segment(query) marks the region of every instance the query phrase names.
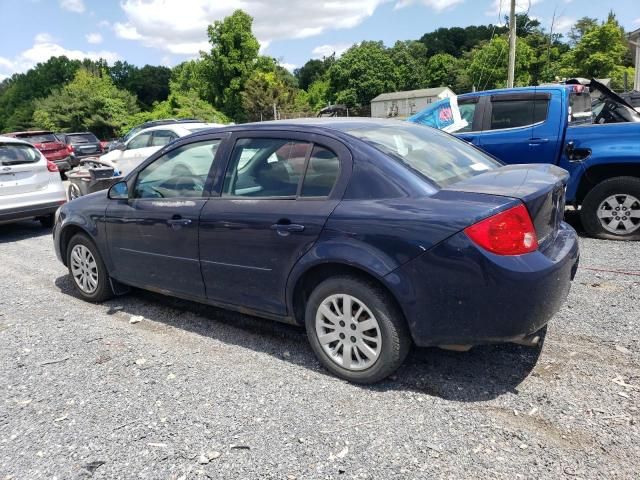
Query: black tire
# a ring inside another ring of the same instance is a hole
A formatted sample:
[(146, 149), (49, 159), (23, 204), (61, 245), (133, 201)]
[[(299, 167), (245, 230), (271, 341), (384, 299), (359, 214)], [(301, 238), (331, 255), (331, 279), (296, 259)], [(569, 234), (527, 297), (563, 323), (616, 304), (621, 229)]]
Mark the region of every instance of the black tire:
[[(305, 308), (305, 324), (310, 344), (316, 355), (325, 368), (337, 376), (352, 382), (365, 384), (378, 382), (390, 375), (400, 367), (409, 352), (412, 343), (404, 317), (389, 294), (373, 282), (367, 281), (355, 276), (344, 275), (328, 279), (320, 283), (310, 295)], [(367, 369), (357, 370), (347, 369), (335, 362), (322, 347), (316, 331), (316, 315), (321, 304), (331, 295), (347, 294), (361, 302), (369, 309), (377, 321), (381, 339), (380, 351), (376, 360)]]
[(602, 202), (609, 197), (617, 195), (630, 195), (640, 200), (640, 178), (624, 176), (611, 178), (601, 182), (588, 192), (582, 204), (580, 212), (580, 216), (582, 224), (586, 232), (591, 236), (596, 238), (614, 240), (640, 240), (640, 227), (629, 233), (622, 231), (618, 234), (607, 230), (601, 223), (598, 217), (598, 209)]
[(54, 214), (51, 214), (46, 216), (40, 217), (38, 219), (42, 226), (46, 228), (52, 228), (54, 224), (55, 219), (54, 218)]
[[(115, 296), (111, 286), (110, 278), (99, 251), (93, 242), (85, 234), (75, 234), (68, 243), (66, 252), (67, 256), (67, 264), (73, 285), (76, 291), (82, 299), (93, 302), (101, 302)], [(88, 292), (84, 291), (80, 286), (72, 271), (72, 254), (74, 247), (81, 245), (88, 249), (95, 261), (97, 273), (97, 286), (94, 291)]]

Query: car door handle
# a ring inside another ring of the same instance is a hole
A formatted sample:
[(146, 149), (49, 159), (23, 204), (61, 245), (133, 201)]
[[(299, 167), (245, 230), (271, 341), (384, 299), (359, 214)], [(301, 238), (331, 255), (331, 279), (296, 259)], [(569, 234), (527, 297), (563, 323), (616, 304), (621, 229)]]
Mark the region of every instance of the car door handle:
[(531, 146), (535, 146), (540, 144), (544, 144), (549, 142), (549, 139), (547, 138), (531, 138), (529, 144)]
[(303, 225), (297, 224), (293, 224), (277, 223), (270, 226), (271, 230), (275, 230), (279, 233), (303, 232), (305, 228)]
[(174, 218), (167, 220), (167, 224), (173, 227), (176, 226), (186, 226), (191, 224), (192, 220), (191, 219), (181, 218)]

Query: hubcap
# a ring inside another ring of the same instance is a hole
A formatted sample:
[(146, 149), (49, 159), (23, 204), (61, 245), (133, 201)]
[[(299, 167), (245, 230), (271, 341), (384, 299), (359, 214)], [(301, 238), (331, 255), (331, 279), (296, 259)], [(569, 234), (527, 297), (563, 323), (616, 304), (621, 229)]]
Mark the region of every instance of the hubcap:
[(73, 184), (70, 184), (69, 193), (69, 200), (72, 200), (80, 197), (81, 196), (80, 192), (79, 187)]
[(71, 271), (73, 279), (80, 290), (88, 294), (92, 294), (98, 288), (98, 274), (97, 265), (94, 257), (89, 249), (83, 245), (79, 244), (74, 246), (71, 252)]
[(598, 219), (605, 230), (618, 235), (625, 235), (631, 233), (640, 228), (640, 201), (634, 196), (627, 194), (617, 194), (606, 198), (599, 206), (597, 212)]
[(352, 296), (344, 294), (338, 294), (327, 297), (320, 305), (316, 314), (315, 325), (317, 337), (322, 348), (332, 361), (346, 369), (354, 371), (363, 370), (373, 365), (377, 360), (380, 354), (382, 343), (382, 338), (378, 322), (372, 312), (363, 302)]

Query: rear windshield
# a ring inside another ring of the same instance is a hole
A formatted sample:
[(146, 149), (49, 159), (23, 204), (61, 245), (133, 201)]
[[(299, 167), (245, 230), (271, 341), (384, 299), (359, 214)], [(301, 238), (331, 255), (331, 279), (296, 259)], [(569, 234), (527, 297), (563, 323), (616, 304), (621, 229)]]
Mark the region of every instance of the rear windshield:
[(0, 143), (0, 166), (7, 166), (32, 163), (37, 162), (40, 158), (40, 153), (34, 148), (28, 145), (24, 145), (7, 143)]
[(71, 144), (97, 143), (98, 139), (91, 133), (84, 133), (80, 134), (71, 134), (67, 135), (67, 142)]
[(20, 139), (27, 141), (34, 144), (41, 143), (58, 142), (58, 140), (53, 133), (48, 134), (24, 134), (19, 136)]
[(346, 129), (347, 133), (364, 140), (388, 155), (395, 158), (440, 186), (443, 187), (477, 175), (492, 169), (499, 168), (502, 164), (496, 160), (462, 141), (448, 134), (429, 127), (404, 122), (397, 125), (379, 125), (350, 129)]

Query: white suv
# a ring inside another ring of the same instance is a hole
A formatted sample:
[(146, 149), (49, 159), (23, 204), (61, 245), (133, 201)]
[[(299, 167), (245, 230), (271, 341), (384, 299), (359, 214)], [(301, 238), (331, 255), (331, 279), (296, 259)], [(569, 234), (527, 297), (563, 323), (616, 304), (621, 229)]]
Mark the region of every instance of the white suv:
[(115, 149), (101, 156), (99, 160), (112, 164), (122, 175), (126, 175), (150, 156), (167, 144), (176, 139), (196, 132), (212, 128), (224, 126), (223, 125), (214, 123), (183, 123), (167, 124), (151, 127), (141, 130), (124, 143), (120, 145)]
[(53, 225), (55, 211), (66, 201), (66, 196), (57, 166), (53, 162), (49, 161), (31, 144), (15, 138), (0, 136), (0, 224), (13, 222), (25, 219), (38, 219), (44, 226), (49, 227)]

